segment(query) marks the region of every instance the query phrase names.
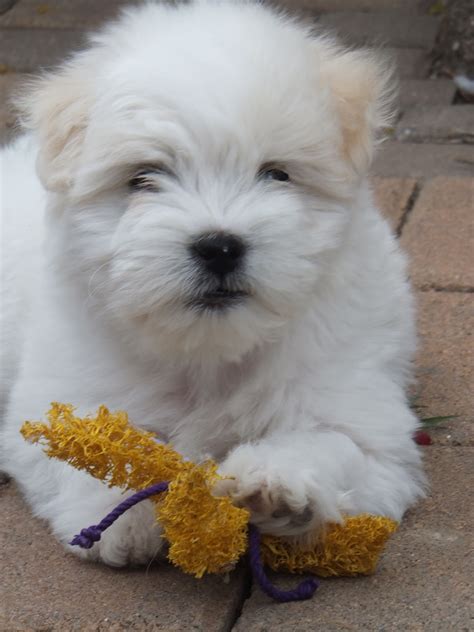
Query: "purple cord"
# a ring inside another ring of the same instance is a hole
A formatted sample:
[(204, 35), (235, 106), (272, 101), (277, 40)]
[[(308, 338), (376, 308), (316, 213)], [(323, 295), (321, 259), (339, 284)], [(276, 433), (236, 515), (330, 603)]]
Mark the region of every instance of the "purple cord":
[[(253, 577), (265, 594), (277, 602), (289, 602), (310, 599), (320, 584), (316, 579), (309, 579), (302, 581), (294, 590), (284, 591), (279, 589), (271, 583), (264, 570), (261, 557), (260, 534), (257, 528), (249, 524), (249, 553), (250, 565)], [(134, 505), (154, 495), (167, 491), (169, 482), (161, 482), (140, 491), (127, 498), (101, 520), (99, 524), (82, 529), (80, 533), (74, 536), (70, 544), (79, 546), (88, 549), (101, 539), (102, 533), (109, 527), (124, 513)]]
[(92, 547), (95, 542), (100, 540), (103, 532), (109, 527), (124, 513), (134, 505), (154, 495), (167, 491), (169, 482), (162, 482), (157, 484), (153, 485), (134, 494), (123, 501), (101, 520), (99, 524), (88, 527), (81, 530), (80, 534), (74, 536), (70, 544), (79, 546), (88, 549)]
[(271, 583), (264, 570), (261, 557), (260, 534), (256, 526), (249, 524), (249, 552), (250, 564), (253, 577), (259, 585), (263, 592), (274, 600), (281, 603), (286, 602), (306, 600), (311, 598), (316, 590), (319, 586), (319, 582), (315, 579), (309, 579), (302, 581), (294, 590), (284, 591), (279, 589)]

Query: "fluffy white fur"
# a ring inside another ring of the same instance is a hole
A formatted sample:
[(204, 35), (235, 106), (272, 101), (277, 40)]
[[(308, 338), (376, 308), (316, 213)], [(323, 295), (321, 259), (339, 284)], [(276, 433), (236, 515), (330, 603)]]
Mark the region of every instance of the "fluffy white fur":
[[(213, 456), (234, 479), (223, 486), (237, 501), (250, 507), (253, 521), (271, 534), (302, 535), (326, 521), (365, 511), (397, 518), (422, 494), (423, 480), (419, 453), (412, 439), (417, 422), (405, 395), (415, 343), (413, 306), (403, 255), (372, 200), (366, 177), (378, 129), (385, 125), (389, 81), (385, 66), (368, 53), (346, 51), (288, 18), (257, 5), (203, 2), (173, 8), (152, 4), (128, 12), (92, 39), (90, 48), (32, 84), (21, 104), (29, 133), (2, 152), (2, 246), (1, 383), (4, 414), (3, 465), (18, 481), (35, 513), (49, 521), (55, 534), (65, 543), (83, 527), (97, 522), (123, 494), (44, 456), (41, 448), (25, 444), (18, 431), (23, 420), (41, 418), (52, 400), (76, 403), (80, 414), (92, 412), (101, 404), (128, 411), (134, 424), (154, 431), (191, 459)], [(196, 235), (217, 231), (235, 234), (247, 244), (243, 271), (227, 283), (249, 295), (224, 309), (197, 309), (188, 303), (216, 284), (204, 275), (187, 248)], [(150, 560), (161, 547), (150, 504), (144, 503), (119, 520), (87, 555), (114, 565)], [(131, 191), (127, 183), (139, 167), (159, 165), (164, 171), (150, 174), (153, 190)], [(258, 176), (264, 164), (276, 165), (290, 175), (288, 183)]]

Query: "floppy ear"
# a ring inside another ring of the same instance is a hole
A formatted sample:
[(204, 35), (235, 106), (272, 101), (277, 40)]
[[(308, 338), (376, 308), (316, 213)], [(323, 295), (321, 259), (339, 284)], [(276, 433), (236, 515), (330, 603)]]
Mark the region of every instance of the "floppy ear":
[(357, 174), (362, 175), (369, 169), (376, 143), (391, 124), (394, 115), (393, 102), (397, 90), (392, 65), (380, 55), (367, 51), (338, 51), (330, 48), (323, 52), (321, 63), (321, 74), (324, 82), (328, 85), (340, 123), (342, 136), (342, 154)]
[(77, 65), (73, 62), (62, 67), (57, 73), (46, 74), (28, 83), (18, 101), (23, 126), (36, 132), (39, 140), (39, 151), (37, 163), (38, 174), (46, 188), (55, 191), (66, 191), (72, 185), (74, 169), (80, 155), (83, 140), (88, 121), (90, 102), (90, 80), (83, 65)]

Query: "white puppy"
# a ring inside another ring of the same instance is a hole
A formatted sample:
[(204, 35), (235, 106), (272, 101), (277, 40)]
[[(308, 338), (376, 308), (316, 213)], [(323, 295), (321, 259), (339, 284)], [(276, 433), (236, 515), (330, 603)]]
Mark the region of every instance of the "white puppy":
[[(412, 298), (406, 278), (405, 258), (373, 203), (366, 178), (378, 129), (387, 124), (387, 98), (391, 82), (385, 66), (368, 53), (347, 51), (292, 20), (255, 4), (199, 2), (175, 8), (151, 3), (128, 12), (92, 39), (90, 48), (32, 85), (21, 105), (31, 133), (3, 151), (2, 290), (2, 382), (5, 418), (3, 465), (17, 480), (37, 515), (48, 519), (56, 535), (66, 544), (81, 528), (95, 523), (120, 500), (121, 493), (64, 464), (46, 459), (40, 447), (27, 445), (18, 432), (24, 419), (41, 419), (52, 400), (75, 403), (80, 414), (91, 413), (101, 404), (128, 411), (133, 423), (154, 432), (192, 460), (212, 456), (233, 479), (224, 486), (237, 502), (250, 507), (253, 521), (265, 532), (298, 536), (347, 514), (370, 512), (398, 518), (422, 494), (423, 480), (419, 454), (412, 438), (417, 423), (405, 396), (415, 342)], [(114, 565), (150, 560), (161, 546), (150, 503), (143, 503), (118, 521), (88, 554)]]

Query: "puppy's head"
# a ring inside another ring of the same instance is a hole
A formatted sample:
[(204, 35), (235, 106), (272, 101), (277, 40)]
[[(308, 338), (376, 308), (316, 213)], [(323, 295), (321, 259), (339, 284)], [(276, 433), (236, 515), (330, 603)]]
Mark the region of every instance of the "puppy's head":
[(37, 169), (57, 208), (56, 221), (62, 258), (102, 309), (134, 344), (145, 349), (236, 360), (256, 346), (272, 339), (308, 306), (318, 282), (343, 244), (350, 213), (350, 199), (368, 168), (378, 128), (386, 124), (386, 79), (383, 67), (366, 53), (344, 51), (328, 39), (312, 34), (302, 26), (256, 5), (200, 3), (175, 8), (152, 5), (130, 12), (93, 39), (91, 48), (51, 75), (39, 80), (24, 102), (27, 124), (38, 132), (40, 147)]

